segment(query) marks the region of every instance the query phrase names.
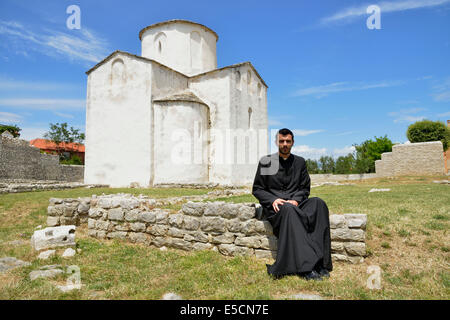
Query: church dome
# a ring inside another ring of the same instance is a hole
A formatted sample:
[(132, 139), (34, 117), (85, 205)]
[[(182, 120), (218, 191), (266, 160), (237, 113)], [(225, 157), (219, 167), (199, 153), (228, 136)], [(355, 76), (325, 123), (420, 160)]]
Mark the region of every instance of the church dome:
[(143, 57), (155, 60), (173, 69), (189, 76), (213, 70), (217, 68), (216, 43), (218, 39), (218, 35), (211, 29), (199, 23), (177, 19), (153, 24), (142, 29), (139, 34)]

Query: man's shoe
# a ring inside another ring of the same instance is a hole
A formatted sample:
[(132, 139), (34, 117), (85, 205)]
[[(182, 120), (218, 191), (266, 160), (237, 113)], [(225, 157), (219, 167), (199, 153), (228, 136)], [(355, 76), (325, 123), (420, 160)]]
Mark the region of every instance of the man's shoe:
[(314, 270), (311, 271), (306, 273), (305, 273), (301, 276), (306, 280), (317, 280), (321, 281), (322, 279), (319, 273), (318, 273)]
[(330, 276), (329, 272), (328, 270), (324, 268), (320, 268), (320, 270), (316, 272), (322, 277), (324, 277), (329, 278)]

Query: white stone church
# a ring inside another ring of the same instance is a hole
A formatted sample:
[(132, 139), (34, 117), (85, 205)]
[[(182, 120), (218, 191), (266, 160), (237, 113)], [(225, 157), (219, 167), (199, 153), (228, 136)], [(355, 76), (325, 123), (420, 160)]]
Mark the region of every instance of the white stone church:
[(87, 72), (86, 143), (84, 182), (88, 184), (108, 184), (112, 187), (128, 187), (132, 184), (147, 187), (159, 184), (178, 183), (195, 184), (212, 183), (240, 185), (251, 184), (254, 178), (259, 158), (269, 153), (267, 106), (267, 86), (250, 62), (241, 63), (217, 69), (216, 43), (219, 37), (214, 31), (201, 24), (184, 20), (171, 20), (148, 26), (140, 31), (141, 56), (119, 51), (115, 51)]

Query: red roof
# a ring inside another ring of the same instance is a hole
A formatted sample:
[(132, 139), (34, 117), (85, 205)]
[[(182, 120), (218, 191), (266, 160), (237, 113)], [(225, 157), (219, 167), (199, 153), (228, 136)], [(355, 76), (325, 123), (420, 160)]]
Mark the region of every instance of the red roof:
[[(31, 146), (37, 147), (38, 148), (42, 150), (57, 150), (57, 148), (56, 144), (52, 141), (44, 139), (34, 139), (29, 142)], [(79, 152), (84, 153), (85, 151), (85, 147), (83, 144), (71, 143), (62, 142), (59, 146), (59, 148), (64, 150), (66, 151)]]

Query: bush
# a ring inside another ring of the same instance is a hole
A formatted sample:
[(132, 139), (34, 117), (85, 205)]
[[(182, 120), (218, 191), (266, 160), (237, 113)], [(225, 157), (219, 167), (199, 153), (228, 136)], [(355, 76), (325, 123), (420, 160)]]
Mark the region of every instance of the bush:
[(422, 120), (414, 123), (409, 126), (406, 134), (409, 141), (413, 143), (417, 142), (440, 141), (443, 143), (443, 149), (444, 151), (448, 149), (450, 141), (450, 130), (443, 122), (439, 121)]
[(77, 155), (73, 155), (70, 159), (66, 160), (62, 160), (61, 159), (60, 164), (75, 165), (83, 165), (82, 159), (78, 156)]

